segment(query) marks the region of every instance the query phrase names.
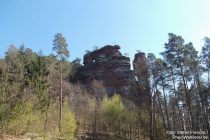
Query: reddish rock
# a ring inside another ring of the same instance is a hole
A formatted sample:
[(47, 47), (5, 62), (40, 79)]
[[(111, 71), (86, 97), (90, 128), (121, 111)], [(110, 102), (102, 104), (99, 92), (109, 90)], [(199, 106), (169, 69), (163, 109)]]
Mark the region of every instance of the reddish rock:
[(134, 101), (142, 106), (143, 105), (148, 107), (151, 105), (149, 104), (150, 98), (150, 92), (149, 77), (147, 62), (146, 54), (142, 52), (137, 52), (139, 53), (136, 53), (133, 61), (133, 65), (134, 71), (137, 81), (138, 93), (133, 93), (132, 96), (136, 98), (133, 98)]
[(120, 53), (120, 46), (116, 45), (112, 46), (111, 45), (107, 45), (100, 49), (87, 53), (84, 57), (83, 64), (85, 64), (81, 67), (80, 67), (77, 73), (77, 77), (79, 81), (83, 84), (88, 86), (94, 79), (100, 81), (102, 81), (106, 90), (106, 93), (111, 94), (115, 93), (126, 94), (137, 92), (136, 83), (134, 72), (130, 69), (130, 58), (125, 56)]

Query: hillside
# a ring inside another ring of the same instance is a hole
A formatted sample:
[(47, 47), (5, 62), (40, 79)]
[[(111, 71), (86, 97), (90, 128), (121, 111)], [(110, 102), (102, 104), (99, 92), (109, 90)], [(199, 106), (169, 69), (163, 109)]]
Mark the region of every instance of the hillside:
[[(49, 55), (45, 55), (41, 52), (37, 53), (31, 49), (24, 46), (16, 47), (12, 44), (5, 53), (5, 57), (0, 59), (0, 133), (2, 139), (70, 139), (119, 140), (145, 139), (156, 140), (164, 140), (182, 137), (186, 135), (208, 139), (209, 123), (209, 73), (209, 50), (210, 39), (206, 37), (206, 41), (202, 51), (199, 56), (192, 43), (184, 43), (184, 39), (180, 36), (170, 33), (168, 42), (165, 45), (165, 50), (161, 54), (164, 58), (156, 58), (153, 53), (146, 54), (138, 50), (132, 62), (133, 70), (130, 69), (131, 62), (129, 57), (122, 55), (119, 45), (109, 45), (87, 52), (84, 56), (82, 65), (79, 58), (71, 62), (67, 61), (70, 54), (65, 38), (59, 33), (55, 35), (52, 50), (56, 53)], [(189, 134), (183, 134), (183, 133), (193, 132)]]

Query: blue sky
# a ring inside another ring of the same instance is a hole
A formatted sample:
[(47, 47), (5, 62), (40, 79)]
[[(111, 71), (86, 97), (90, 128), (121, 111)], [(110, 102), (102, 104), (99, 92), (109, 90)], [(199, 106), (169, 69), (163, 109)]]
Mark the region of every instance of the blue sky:
[(146, 53), (152, 52), (158, 55), (163, 49), (164, 44), (168, 39), (167, 33), (171, 32), (180, 35), (184, 38), (186, 42), (192, 41), (197, 50), (200, 50), (203, 44), (202, 39), (206, 36), (210, 37), (210, 0), (0, 0), (0, 57), (3, 57), (5, 52), (10, 44), (13, 44), (18, 47), (22, 44), (36, 51), (42, 50), (44, 54), (50, 54), (52, 51), (52, 40), (54, 39), (54, 35), (58, 32), (62, 33), (66, 39), (69, 45), (69, 50), (71, 54), (70, 59), (71, 60), (77, 57), (83, 58), (82, 57), (86, 50), (91, 50), (95, 46), (99, 46), (120, 44), (122, 53), (128, 53), (131, 58), (138, 49)]

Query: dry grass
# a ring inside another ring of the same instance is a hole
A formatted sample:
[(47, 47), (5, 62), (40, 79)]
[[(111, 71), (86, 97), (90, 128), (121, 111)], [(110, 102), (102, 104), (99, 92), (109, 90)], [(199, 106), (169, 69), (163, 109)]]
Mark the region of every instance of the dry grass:
[(28, 138), (24, 136), (15, 137), (13, 136), (5, 135), (0, 138), (2, 140), (31, 140), (31, 138)]
[[(14, 136), (8, 135), (4, 135), (0, 137), (0, 140), (44, 140), (44, 138), (42, 137), (31, 137), (27, 135), (21, 136)], [(46, 140), (48, 140), (47, 138)]]

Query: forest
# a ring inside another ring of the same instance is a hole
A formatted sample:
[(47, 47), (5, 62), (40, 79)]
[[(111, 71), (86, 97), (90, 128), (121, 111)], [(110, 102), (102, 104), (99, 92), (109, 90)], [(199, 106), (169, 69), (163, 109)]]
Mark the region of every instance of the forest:
[[(93, 79), (90, 84), (92, 88), (88, 88), (78, 80), (76, 76), (78, 69), (82, 66), (80, 57), (70, 62), (69, 59), (72, 46), (68, 46), (67, 39), (60, 33), (56, 33), (53, 40), (52, 54), (46, 56), (44, 52), (35, 52), (31, 49), (23, 45), (17, 47), (14, 45), (10, 45), (3, 58), (0, 58), (0, 139), (27, 139), (40, 140), (44, 139), (49, 140), (140, 140), (160, 140), (183, 139), (210, 139), (210, 76), (210, 38), (204, 37), (202, 49), (199, 53), (194, 47), (192, 42), (186, 43), (180, 35), (169, 33), (164, 46), (164, 51), (160, 53), (160, 58), (155, 56), (152, 52), (147, 54), (138, 50), (137, 54), (141, 54), (141, 59), (133, 64), (139, 93), (138, 98), (134, 96), (130, 97), (126, 94), (114, 93), (110, 95), (101, 90), (105, 87), (102, 80)], [(144, 102), (140, 99), (143, 94), (149, 99)], [(142, 50), (140, 45), (139, 50)]]

